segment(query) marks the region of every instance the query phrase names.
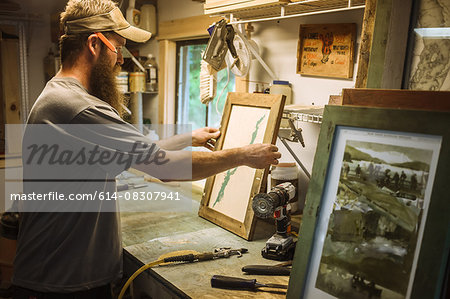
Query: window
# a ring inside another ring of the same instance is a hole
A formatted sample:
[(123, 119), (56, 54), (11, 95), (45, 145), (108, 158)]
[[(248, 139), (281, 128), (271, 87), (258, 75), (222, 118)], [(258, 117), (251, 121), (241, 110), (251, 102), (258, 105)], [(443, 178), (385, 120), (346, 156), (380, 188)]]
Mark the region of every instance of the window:
[[(208, 39), (197, 40), (177, 42), (177, 91), (176, 114), (176, 120), (177, 124), (191, 124), (193, 130), (199, 128), (207, 126), (219, 128), (220, 124), (222, 111), (224, 106), (227, 93), (235, 90), (235, 81), (234, 74), (229, 71), (229, 82), (227, 86), (227, 71), (225, 68), (217, 73), (217, 94), (213, 101), (208, 104), (208, 108), (200, 102), (200, 64), (202, 57), (202, 53), (206, 48)], [(222, 90), (226, 86), (221, 96), (218, 107), (219, 113), (216, 110), (216, 104), (219, 96)]]

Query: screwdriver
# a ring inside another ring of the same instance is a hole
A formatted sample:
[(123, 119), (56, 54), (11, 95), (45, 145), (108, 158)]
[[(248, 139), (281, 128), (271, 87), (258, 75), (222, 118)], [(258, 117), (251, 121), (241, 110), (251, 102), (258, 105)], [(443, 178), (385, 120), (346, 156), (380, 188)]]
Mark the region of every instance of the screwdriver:
[(246, 273), (244, 274), (255, 275), (259, 275), (288, 276), (290, 275), (291, 269), (289, 268), (279, 266), (259, 265), (247, 265), (242, 268), (242, 271)]
[(218, 275), (214, 275), (211, 279), (211, 286), (215, 288), (231, 289), (242, 290), (248, 290), (255, 291), (259, 288), (263, 287), (274, 288), (278, 288), (287, 289), (288, 287), (287, 285), (275, 284), (265, 284), (257, 282), (256, 279), (247, 279)]

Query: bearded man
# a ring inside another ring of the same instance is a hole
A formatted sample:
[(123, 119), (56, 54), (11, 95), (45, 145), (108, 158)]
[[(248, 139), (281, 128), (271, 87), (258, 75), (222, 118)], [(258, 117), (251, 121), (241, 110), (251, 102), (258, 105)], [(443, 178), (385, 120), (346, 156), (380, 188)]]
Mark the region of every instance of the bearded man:
[[(126, 21), (117, 5), (111, 0), (69, 0), (61, 18), (61, 24), (65, 34), (60, 38), (61, 70), (47, 84), (31, 110), (24, 136), (24, 144), (41, 142), (46, 143), (60, 142), (52, 150), (64, 149), (60, 155), (55, 154), (49, 158), (44, 156), (50, 149), (41, 152), (41, 158), (34, 164), (33, 160), (36, 156), (33, 147), (23, 146), (24, 192), (53, 192), (69, 196), (74, 193), (115, 192), (115, 176), (131, 166), (163, 180), (197, 180), (242, 165), (257, 168), (264, 168), (277, 163), (281, 155), (275, 145), (255, 144), (239, 148), (210, 152), (190, 152), (180, 150), (188, 145), (205, 147), (208, 140), (217, 138), (220, 133), (217, 129), (205, 128), (194, 131), (190, 136), (178, 136), (154, 143), (122, 119), (123, 101), (116, 85), (115, 77), (123, 61), (121, 50), (127, 39), (137, 42), (146, 42), (150, 37), (150, 33), (131, 26)], [(46, 205), (31, 205), (32, 209), (22, 210), (14, 270), (13, 283), (16, 287), (15, 298), (111, 298), (110, 284), (122, 276), (122, 252), (119, 217), (116, 203), (105, 204), (97, 201), (86, 209), (72, 203), (59, 202), (56, 209), (53, 203)], [(35, 134), (32, 127), (37, 125), (43, 125), (48, 129), (45, 134)], [(119, 162), (102, 163), (106, 157), (119, 157)], [(71, 128), (81, 124), (79, 131)], [(142, 157), (147, 154), (148, 160), (143, 162)], [(88, 158), (87, 153), (98, 156)], [(51, 162), (43, 166), (47, 158)], [(146, 163), (150, 160), (156, 163)]]

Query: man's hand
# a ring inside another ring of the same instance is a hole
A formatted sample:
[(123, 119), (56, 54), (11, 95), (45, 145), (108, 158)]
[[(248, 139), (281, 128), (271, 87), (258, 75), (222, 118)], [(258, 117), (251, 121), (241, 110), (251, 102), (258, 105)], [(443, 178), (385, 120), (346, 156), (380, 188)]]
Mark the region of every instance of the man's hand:
[(253, 144), (242, 147), (244, 154), (244, 165), (254, 168), (260, 169), (265, 168), (271, 165), (278, 165), (278, 160), (281, 156), (281, 153), (278, 152), (278, 147), (274, 145), (270, 144)]
[(211, 150), (213, 150), (215, 145), (216, 139), (220, 136), (220, 132), (219, 130), (215, 128), (205, 127), (206, 128), (202, 128), (192, 131), (192, 146), (198, 147), (199, 146), (203, 146)]

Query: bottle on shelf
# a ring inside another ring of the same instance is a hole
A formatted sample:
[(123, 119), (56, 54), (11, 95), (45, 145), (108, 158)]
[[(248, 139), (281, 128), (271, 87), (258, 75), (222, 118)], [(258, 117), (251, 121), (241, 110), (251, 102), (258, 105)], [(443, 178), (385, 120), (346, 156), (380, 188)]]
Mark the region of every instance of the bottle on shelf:
[(155, 36), (157, 32), (156, 11), (156, 9), (154, 5), (150, 4), (143, 4), (141, 7), (141, 22), (140, 28), (141, 28), (148, 31), (152, 33), (152, 36)]
[(123, 93), (128, 93), (129, 91), (129, 86), (128, 84), (129, 76), (128, 72), (122, 71), (116, 76), (116, 80), (118, 85), (119, 90)]
[(140, 21), (141, 13), (139, 10), (135, 9), (135, 0), (129, 0), (129, 5), (126, 11), (126, 18), (129, 23), (133, 26), (139, 27), (140, 25)]
[(274, 80), (272, 85), (270, 87), (270, 94), (282, 94), (286, 96), (286, 98), (285, 105), (289, 105), (292, 104), (292, 90), (289, 81), (275, 80)]
[(158, 90), (158, 74), (156, 61), (155, 57), (151, 54), (149, 54), (145, 63), (144, 62), (144, 67), (146, 71), (146, 90), (152, 92), (154, 92)]

